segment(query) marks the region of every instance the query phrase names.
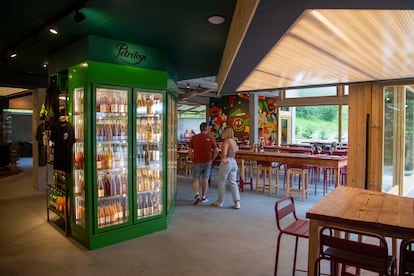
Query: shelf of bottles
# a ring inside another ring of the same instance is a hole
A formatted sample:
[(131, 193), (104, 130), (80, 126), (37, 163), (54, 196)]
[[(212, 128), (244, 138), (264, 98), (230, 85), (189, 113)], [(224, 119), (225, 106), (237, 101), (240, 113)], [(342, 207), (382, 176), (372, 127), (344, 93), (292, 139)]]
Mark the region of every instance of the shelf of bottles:
[(73, 217), (76, 224), (85, 227), (85, 182), (84, 159), (84, 88), (75, 88), (73, 95), (73, 123), (75, 131), (74, 158), (73, 188), (74, 202), (73, 206), (74, 208), (73, 212), (74, 216)]
[(163, 110), (162, 103), (162, 95), (154, 93), (136, 92), (136, 173), (137, 209), (137, 219), (141, 219), (157, 215), (162, 214), (162, 122), (162, 114)]
[(102, 228), (126, 222), (128, 221), (128, 143), (128, 91), (124, 90), (101, 88), (96, 88), (96, 171), (97, 211), (98, 228)]
[[(69, 232), (68, 231), (68, 221), (67, 198), (66, 185), (67, 177), (66, 172), (58, 170), (53, 170), (53, 178), (52, 182), (47, 184), (47, 222), (54, 222), (67, 236)], [(51, 218), (49, 210), (58, 216), (53, 219)]]
[(53, 175), (53, 182), (48, 184), (48, 208), (61, 217), (66, 219), (65, 213), (66, 199), (66, 174), (64, 171), (54, 170)]

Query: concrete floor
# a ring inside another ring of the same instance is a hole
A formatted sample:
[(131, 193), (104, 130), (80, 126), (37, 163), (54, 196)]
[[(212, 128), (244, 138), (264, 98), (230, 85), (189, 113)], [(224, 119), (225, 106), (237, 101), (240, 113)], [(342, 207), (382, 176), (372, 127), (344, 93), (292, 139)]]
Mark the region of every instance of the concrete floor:
[[(178, 176), (178, 191), (176, 209), (166, 230), (92, 251), (86, 249), (70, 238), (66, 237), (46, 221), (46, 193), (32, 190), (32, 158), (23, 158), (18, 162), (23, 171), (19, 175), (0, 178), (0, 220), (2, 221), (0, 229), (0, 270), (2, 275), (169, 275), (173, 276), (202, 275), (273, 275), (275, 244), (277, 234), (274, 215), (274, 201), (285, 194), (283, 190), (279, 195), (268, 196), (264, 194), (247, 191), (241, 194), (241, 210), (231, 209), (231, 195), (227, 190), (225, 208), (213, 207), (208, 204), (192, 205), (193, 194), (190, 177)], [(278, 275), (291, 275), (293, 240), (288, 237), (283, 238), (279, 271)], [(304, 218), (306, 211), (321, 198), (321, 191), (316, 197), (311, 186), (310, 198), (304, 202), (297, 198), (296, 205), (298, 216)], [(298, 267), (307, 269), (307, 240), (302, 240), (299, 245)], [(217, 190), (213, 171), (212, 186), (207, 193), (211, 204), (216, 198)]]

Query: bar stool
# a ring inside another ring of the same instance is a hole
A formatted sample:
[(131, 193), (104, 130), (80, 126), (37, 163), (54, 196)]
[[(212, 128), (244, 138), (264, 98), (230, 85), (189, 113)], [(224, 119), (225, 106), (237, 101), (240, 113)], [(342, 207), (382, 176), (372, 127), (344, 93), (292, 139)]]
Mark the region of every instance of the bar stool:
[[(253, 189), (253, 178), (254, 162), (252, 161), (243, 160), (237, 159), (239, 178), (240, 179), (236, 181), (239, 183), (239, 188), (241, 192), (244, 192), (244, 186), (249, 184), (251, 192)], [(242, 167), (241, 163), (244, 162), (244, 171), (242, 171)], [(251, 180), (249, 181), (245, 181), (249, 179)]]
[[(274, 166), (272, 166), (271, 162), (267, 162), (265, 163), (258, 163), (257, 167), (256, 178), (256, 186), (255, 190), (256, 192), (260, 189), (264, 192), (268, 191), (269, 195), (273, 194), (272, 193), (272, 190), (274, 187), (277, 195), (279, 191), (279, 168)], [(272, 184), (272, 176), (273, 172), (275, 175), (275, 185)], [(262, 178), (263, 179), (259, 179), (261, 174)]]
[[(306, 169), (298, 168), (288, 168), (286, 174), (287, 174), (286, 181), (286, 196), (293, 195), (297, 194), (302, 196), (302, 200), (303, 202), (306, 197), (307, 199), (309, 194), (308, 187), (308, 175)], [(297, 184), (295, 186), (295, 180), (296, 176), (300, 176)]]
[(188, 158), (187, 157), (185, 164), (185, 169), (187, 177), (189, 175), (191, 175), (193, 167), (193, 162)]

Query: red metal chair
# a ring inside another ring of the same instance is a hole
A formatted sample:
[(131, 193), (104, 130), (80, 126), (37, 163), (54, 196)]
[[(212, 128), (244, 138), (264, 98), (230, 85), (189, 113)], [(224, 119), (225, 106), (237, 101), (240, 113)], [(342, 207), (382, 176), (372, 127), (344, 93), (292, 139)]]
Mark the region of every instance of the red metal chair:
[(280, 252), (280, 241), (283, 234), (290, 235), (295, 237), (295, 248), (293, 264), (292, 275), (294, 275), (296, 271), (307, 271), (303, 270), (296, 269), (297, 251), (299, 238), (309, 238), (309, 221), (305, 219), (299, 219), (296, 214), (295, 207), (294, 198), (291, 196), (286, 196), (276, 201), (274, 209), (275, 209), (276, 225), (279, 232), (277, 240), (276, 251), (275, 263), (274, 274), (276, 276), (277, 274), (279, 254)]
[(335, 226), (325, 226), (320, 229), (319, 237), (320, 243), (320, 255), (315, 264), (315, 275), (320, 275), (320, 264), (321, 260), (328, 260), (330, 263), (330, 275), (359, 275), (360, 270), (364, 270), (378, 273), (380, 275), (395, 275), (396, 271), (395, 266), (395, 257), (388, 255), (388, 250), (387, 243), (384, 237), (379, 234)]
[(414, 239), (410, 239), (408, 240), (404, 240), (401, 242), (400, 249), (400, 254), (399, 271), (399, 275), (414, 275)]

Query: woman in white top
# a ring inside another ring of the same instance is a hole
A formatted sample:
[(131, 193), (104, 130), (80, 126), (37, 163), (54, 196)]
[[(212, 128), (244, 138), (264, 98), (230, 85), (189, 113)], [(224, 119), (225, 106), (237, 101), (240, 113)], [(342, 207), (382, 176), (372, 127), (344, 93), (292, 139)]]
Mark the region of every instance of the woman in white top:
[(234, 203), (232, 208), (240, 209), (240, 199), (239, 188), (236, 181), (238, 166), (235, 157), (238, 147), (236, 142), (234, 139), (234, 132), (232, 127), (225, 127), (222, 132), (222, 136), (223, 140), (221, 147), (221, 160), (219, 169), (218, 192), (218, 197), (217, 201), (212, 205), (221, 207), (223, 206), (225, 190), (226, 186), (226, 181), (229, 180), (232, 197)]

